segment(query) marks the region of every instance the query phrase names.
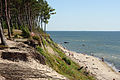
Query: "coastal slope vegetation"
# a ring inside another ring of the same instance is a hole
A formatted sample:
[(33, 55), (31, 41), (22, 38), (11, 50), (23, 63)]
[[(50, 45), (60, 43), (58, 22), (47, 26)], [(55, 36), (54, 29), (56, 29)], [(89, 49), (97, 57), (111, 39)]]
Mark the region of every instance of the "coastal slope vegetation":
[[(95, 80), (93, 76), (83, 68), (66, 56), (64, 53), (58, 46), (50, 37), (50, 35), (46, 33), (46, 27), (51, 16), (51, 15), (56, 14), (55, 9), (54, 9), (48, 4), (46, 0), (0, 0), (0, 31), (1, 43), (0, 47), (1, 51), (1, 58), (9, 61), (13, 61), (11, 63), (12, 67), (10, 67), (8, 63), (4, 63), (5, 67), (7, 64), (9, 69), (1, 70), (1, 75), (5, 77), (13, 80), (18, 79), (26, 79), (26, 76), (32, 78), (33, 76), (34, 75), (34, 78), (38, 78), (40, 77), (42, 73), (40, 72), (36, 73), (38, 68), (35, 70), (35, 74), (33, 74), (28, 75), (28, 74), (34, 72), (34, 70), (31, 70), (35, 67), (34, 65), (38, 65), (42, 64), (48, 66), (57, 72), (56, 75), (58, 75), (57, 73), (64, 75), (65, 79), (76, 80)], [(28, 65), (29, 62), (29, 67), (31, 67), (32, 67), (32, 69), (30, 68), (29, 68), (21, 73), (20, 69), (25, 69), (24, 66), (17, 67), (17, 65), (22, 65), (21, 61), (23, 61), (25, 65)], [(47, 75), (41, 77), (48, 79), (57, 79), (57, 78), (52, 76), (49, 75), (45, 76)], [(13, 74), (19, 74), (17, 75), (10, 75), (14, 73), (3, 73), (6, 71), (11, 72), (9, 71), (17, 72)], [(34, 64), (31, 64), (31, 66), (30, 65), (31, 62), (33, 62)], [(59, 80), (60, 79), (62, 80), (62, 78), (58, 78), (58, 79)], [(17, 70), (14, 70), (15, 67), (15, 69), (17, 68)], [(49, 72), (51, 71), (51, 73), (52, 73), (51, 69)], [(39, 62), (36, 63), (36, 61), (37, 61)], [(34, 62), (33, 61), (35, 60), (35, 63)], [(12, 45), (15, 44), (17, 45)], [(22, 52), (25, 51), (27, 52)]]

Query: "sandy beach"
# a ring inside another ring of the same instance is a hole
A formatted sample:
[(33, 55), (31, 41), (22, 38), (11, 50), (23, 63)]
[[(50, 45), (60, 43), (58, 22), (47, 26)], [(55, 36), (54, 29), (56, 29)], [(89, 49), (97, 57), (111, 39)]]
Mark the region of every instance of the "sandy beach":
[(98, 79), (96, 80), (120, 80), (120, 73), (118, 72), (116, 72), (109, 66), (104, 62), (97, 58), (93, 56), (91, 56), (84, 54), (73, 52), (68, 50), (64, 48), (60, 45), (58, 45), (65, 53), (68, 57), (70, 57), (73, 61), (77, 62), (80, 66), (82, 66), (88, 71), (92, 74)]

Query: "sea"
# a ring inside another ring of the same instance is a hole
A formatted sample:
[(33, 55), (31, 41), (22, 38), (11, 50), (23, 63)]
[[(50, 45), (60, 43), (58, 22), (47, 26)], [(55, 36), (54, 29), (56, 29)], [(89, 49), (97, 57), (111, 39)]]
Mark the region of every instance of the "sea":
[[(114, 69), (114, 70), (119, 71), (120, 71), (120, 32), (118, 31), (48, 31), (47, 33), (51, 35), (52, 40), (59, 44), (60, 44), (66, 48), (71, 51), (74, 51), (78, 53), (82, 53), (84, 54), (91, 55), (91, 54), (100, 59), (103, 57), (106, 63)], [(68, 43), (63, 43), (66, 42)]]

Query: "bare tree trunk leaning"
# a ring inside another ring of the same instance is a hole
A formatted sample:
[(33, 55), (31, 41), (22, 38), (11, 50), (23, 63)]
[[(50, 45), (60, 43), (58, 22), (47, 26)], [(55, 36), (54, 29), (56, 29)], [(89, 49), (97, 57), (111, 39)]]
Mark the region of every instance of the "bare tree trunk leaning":
[(1, 1), (1, 8), (0, 21), (0, 32), (1, 44), (7, 46), (7, 44), (5, 38), (3, 34), (3, 30), (2, 26), (1, 22), (2, 24), (3, 12), (3, 7), (2, 0)]
[(3, 34), (1, 23), (1, 19), (0, 22), (0, 32), (1, 44), (7, 46), (7, 44), (5, 38)]

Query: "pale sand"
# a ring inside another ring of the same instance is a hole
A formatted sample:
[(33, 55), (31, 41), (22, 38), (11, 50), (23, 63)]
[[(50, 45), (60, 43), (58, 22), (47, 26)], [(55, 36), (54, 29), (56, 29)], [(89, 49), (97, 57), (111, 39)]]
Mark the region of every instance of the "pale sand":
[[(11, 68), (11, 66), (15, 68), (16, 70), (13, 71), (15, 72), (20, 71), (22, 71), (16, 74), (16, 76), (20, 76), (24, 77), (27, 75), (28, 76), (27, 79), (24, 80), (69, 80), (69, 79), (58, 73), (47, 65), (40, 64), (39, 61), (36, 60), (30, 57), (28, 57), (28, 60), (30, 61), (21, 61), (15, 62), (5, 59), (0, 58), (0, 80), (6, 80), (5, 77), (2, 76), (4, 75), (1, 70), (3, 69), (4, 72), (4, 68), (7, 72), (7, 70), (10, 71), (8, 70), (12, 71)], [(7, 48), (9, 49), (0, 50), (0, 56), (1, 58), (1, 53), (5, 51), (18, 52), (29, 53), (26, 48), (24, 49), (11, 49)], [(9, 47), (17, 47), (16, 45), (20, 43), (18, 41), (17, 43), (13, 41), (7, 40), (7, 45), (8, 43)], [(34, 77), (28, 78), (28, 77), (30, 77), (30, 74), (34, 76), (35, 75), (39, 74), (40, 75), (45, 75), (48, 77), (38, 78), (39, 77), (34, 78)], [(23, 70), (24, 72), (27, 71), (27, 73), (30, 69), (31, 72), (34, 71), (34, 73), (30, 73), (25, 75), (24, 74), (20, 75), (20, 74)], [(28, 45), (24, 44), (24, 45), (28, 47)], [(53, 49), (49, 48), (47, 49), (51, 50)], [(15, 67), (18, 66), (18, 69)], [(40, 72), (40, 74), (38, 73), (36, 72)], [(52, 50), (51, 52), (53, 52)], [(7, 66), (8, 65), (10, 66)]]
[[(95, 57), (86, 55), (87, 54), (83, 54), (70, 51), (64, 48), (60, 45), (58, 45), (65, 53), (68, 57), (70, 57), (73, 61), (77, 62), (80, 66), (84, 66), (84, 68), (87, 67), (89, 67), (85, 69), (90, 72), (92, 74), (99, 80), (115, 80), (113, 79), (117, 80), (120, 80), (120, 73), (116, 72), (109, 66), (105, 63), (103, 62), (99, 59)], [(73, 55), (68, 55), (71, 54)]]

